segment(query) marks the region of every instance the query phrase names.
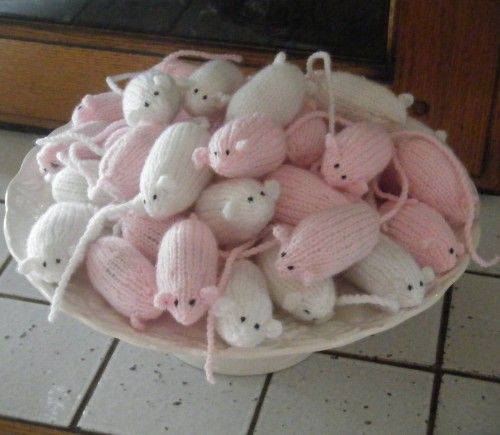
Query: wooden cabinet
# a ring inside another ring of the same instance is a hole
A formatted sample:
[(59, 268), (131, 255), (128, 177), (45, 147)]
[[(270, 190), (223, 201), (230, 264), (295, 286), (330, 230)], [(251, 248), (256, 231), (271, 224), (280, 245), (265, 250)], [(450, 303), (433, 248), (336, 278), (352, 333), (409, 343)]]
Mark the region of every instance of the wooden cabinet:
[[(363, 33), (363, 22), (374, 14), (374, 4), (378, 5), (378, 15), (366, 25), (366, 31), (381, 33), (381, 25), (385, 26), (379, 42), (373, 43), (373, 53), (345, 43), (345, 34), (333, 34), (331, 48), (336, 68), (350, 70), (387, 82), (399, 92), (411, 91), (418, 100), (412, 109), (414, 115), (434, 128), (446, 129), (451, 144), (482, 190), (500, 192), (500, 101), (499, 94), (500, 2), (493, 0), (351, 0), (341, 3), (350, 5), (352, 11), (344, 11), (339, 0), (313, 2), (320, 7), (307, 21), (308, 37), (307, 43), (290, 48), (286, 38), (293, 38), (294, 32), (277, 34), (271, 42), (259, 39), (254, 45), (247, 41), (253, 34), (247, 29), (243, 32), (229, 22), (231, 15), (224, 16), (225, 29), (233, 42), (205, 39), (217, 27), (194, 16), (189, 19), (203, 30), (197, 41), (174, 34), (167, 36), (119, 31), (120, 23), (114, 30), (88, 27), (88, 17), (96, 14), (90, 9), (70, 23), (60, 24), (0, 18), (0, 122), (51, 128), (67, 120), (74, 106), (84, 94), (105, 90), (104, 77), (119, 72), (144, 69), (158, 61), (166, 53), (183, 48), (201, 48), (220, 52), (237, 51), (244, 55), (246, 68), (252, 69), (270, 62), (276, 50), (272, 45), (283, 45), (296, 62), (302, 62), (315, 44), (324, 48), (325, 38), (314, 38), (314, 29), (322, 23), (320, 11), (330, 8), (343, 17), (335, 23), (354, 21), (352, 26), (345, 25), (339, 32)], [(181, 17), (170, 20), (175, 29), (188, 18)], [(301, 16), (291, 10), (289, 14), (297, 23)], [(373, 34), (364, 34), (359, 43), (373, 38)], [(217, 1), (225, 8), (231, 1)], [(155, 15), (155, 10), (147, 10), (145, 14)], [(103, 15), (102, 26), (109, 20)], [(184, 13), (189, 17), (189, 9)]]

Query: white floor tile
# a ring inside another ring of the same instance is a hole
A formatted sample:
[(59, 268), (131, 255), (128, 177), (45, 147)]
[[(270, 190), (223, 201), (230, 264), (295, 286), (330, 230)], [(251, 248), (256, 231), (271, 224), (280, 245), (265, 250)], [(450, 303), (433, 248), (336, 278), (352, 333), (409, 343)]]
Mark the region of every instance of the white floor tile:
[(35, 139), (41, 136), (5, 130), (0, 130), (0, 199), (5, 199), (5, 193), (7, 186), (11, 179), (17, 172), (25, 155), (32, 147)]
[(47, 322), (48, 307), (38, 304), (0, 299), (0, 415), (60, 425), (69, 424), (109, 345), (110, 340), (63, 316), (53, 324)]
[(425, 434), (433, 380), (433, 376), (429, 373), (342, 358), (334, 359), (330, 356), (317, 354), (295, 367), (274, 374), (262, 407), (256, 430), (257, 434), (313, 434), (318, 435), (325, 434)]
[(0, 232), (0, 267), (1, 267), (7, 258), (9, 254), (9, 252), (6, 243), (3, 231), (3, 227), (5, 212), (5, 208), (4, 204), (0, 204), (0, 225), (1, 223)]
[[(478, 252), (483, 258), (488, 259), (492, 258), (496, 254), (500, 254), (500, 195), (481, 195), (480, 214), (481, 236), (478, 248)], [(493, 267), (485, 269), (472, 262), (471, 263), (468, 270), (485, 272), (500, 275), (500, 263)]]
[(442, 300), (428, 310), (396, 327), (383, 333), (372, 336), (360, 341), (338, 349), (340, 351), (365, 356), (374, 357), (387, 360), (402, 362), (416, 363), (426, 365), (431, 365), (435, 364), (437, 344), (441, 319)]
[(203, 372), (188, 366), (173, 357), (142, 349), (120, 343), (84, 413), (79, 425), (82, 429), (124, 434), (222, 434), (246, 434), (265, 378), (264, 376), (248, 377), (234, 377), (216, 376), (217, 382), (214, 386), (207, 383)]
[(465, 274), (456, 284), (452, 299), (447, 336), (445, 344), (444, 367), (459, 370), (486, 375), (500, 376), (500, 319), (498, 315), (500, 311), (500, 278), (495, 278)]
[(17, 272), (17, 262), (12, 259), (8, 266), (0, 276), (0, 293), (5, 294), (25, 297), (40, 300), (45, 300), (42, 294), (35, 288), (31, 284), (25, 277)]
[(499, 411), (500, 397), (500, 384), (471, 379), (445, 375), (442, 382), (440, 393), (438, 410), (435, 428), (435, 433), (444, 435), (461, 433), (468, 434), (497, 435), (500, 431), (500, 415)]

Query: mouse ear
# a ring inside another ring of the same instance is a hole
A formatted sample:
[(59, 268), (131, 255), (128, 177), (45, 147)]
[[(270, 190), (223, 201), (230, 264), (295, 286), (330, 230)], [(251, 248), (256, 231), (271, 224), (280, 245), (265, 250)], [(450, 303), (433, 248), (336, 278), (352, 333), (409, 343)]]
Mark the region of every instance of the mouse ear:
[(284, 225), (275, 225), (273, 228), (272, 232), (274, 237), (278, 240), (279, 240), (282, 245), (288, 243), (290, 239), (290, 235), (291, 233), (290, 228)]
[(264, 183), (264, 188), (266, 193), (270, 196), (272, 200), (276, 201), (278, 199), (280, 192), (280, 185), (278, 181), (274, 180), (266, 180)]
[(217, 287), (215, 286), (207, 286), (209, 287), (205, 287), (200, 290), (200, 297), (201, 301), (208, 305), (212, 305), (219, 295), (219, 291)]
[(403, 94), (399, 94), (398, 97), (399, 100), (403, 105), (406, 109), (412, 106), (414, 102), (414, 97), (412, 94), (408, 93), (401, 93)]
[(158, 74), (154, 76), (153, 77), (153, 82), (157, 85), (163, 86), (165, 88), (169, 88), (172, 86), (173, 82), (172, 77), (166, 74)]
[(237, 208), (237, 204), (235, 200), (234, 199), (230, 199), (224, 206), (222, 210), (223, 217), (228, 221), (231, 221), (235, 216)]
[(194, 164), (196, 169), (201, 169), (205, 166), (209, 165), (209, 149), (206, 147), (197, 147), (193, 152), (192, 156), (192, 160)]
[(281, 322), (277, 320), (273, 319), (271, 319), (266, 323), (265, 328), (265, 334), (266, 338), (272, 339), (276, 338), (280, 336), (283, 330), (283, 327)]
[(425, 284), (430, 284), (435, 278), (435, 274), (432, 268), (427, 266), (423, 268), (422, 267), (422, 272), (424, 279)]
[(435, 133), (436, 137), (442, 142), (446, 142), (447, 138), (447, 133), (445, 130), (439, 129), (441, 130), (436, 130)]
[(236, 304), (230, 299), (226, 297), (222, 297), (218, 299), (217, 299), (212, 306), (211, 310), (215, 317), (222, 317), (228, 315), (235, 310)]
[(37, 257), (28, 257), (20, 262), (17, 269), (19, 273), (23, 274), (27, 274), (34, 271), (37, 272), (41, 272), (42, 267), (41, 266), (41, 260)]
[(300, 304), (302, 297), (301, 293), (299, 292), (292, 292), (294, 293), (289, 293), (285, 295), (283, 302), (283, 308), (288, 311), (292, 311)]
[(245, 149), (246, 148), (248, 144), (248, 140), (246, 139), (242, 140), (240, 140), (236, 142), (235, 146), (235, 150), (237, 151), (241, 151)]
[(154, 302), (154, 306), (159, 309), (164, 310), (171, 306), (173, 302), (174, 297), (172, 293), (168, 293), (162, 292), (164, 293), (159, 293), (155, 295)]

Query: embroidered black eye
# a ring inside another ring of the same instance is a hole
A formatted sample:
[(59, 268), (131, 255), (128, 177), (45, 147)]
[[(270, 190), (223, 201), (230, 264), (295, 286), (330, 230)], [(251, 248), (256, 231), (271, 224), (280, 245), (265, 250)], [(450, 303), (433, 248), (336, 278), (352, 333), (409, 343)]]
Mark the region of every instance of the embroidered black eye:
[(282, 251), (284, 252), (281, 252), (280, 256), (282, 257), (282, 258), (286, 256), (286, 252)]
[(56, 261), (57, 264), (60, 264), (61, 263), (61, 259), (57, 258)]
[(196, 299), (191, 299), (190, 301), (189, 299), (189, 304), (190, 306), (194, 306), (196, 302)]
[(247, 198), (248, 202), (253, 202), (254, 200), (255, 199), (251, 196)]
[(230, 153), (229, 149), (228, 151), (227, 149), (225, 152), (226, 155), (229, 155)]
[(339, 165), (341, 164), (337, 163), (335, 165), (334, 163), (334, 168), (337, 169), (341, 166)]
[(307, 309), (302, 310), (307, 314), (310, 315), (310, 311)]
[(54, 168), (58, 168), (60, 165), (56, 163), (52, 162), (51, 163), (51, 167)]
[(407, 287), (408, 290), (411, 291), (413, 290), (413, 287), (410, 283)]
[(342, 174), (341, 179), (345, 180), (347, 177), (347, 175), (343, 175)]
[(294, 270), (294, 266), (292, 265), (288, 266), (287, 265), (287, 269), (291, 271), (292, 270)]
[(216, 157), (218, 155), (217, 151), (215, 151), (214, 154)]
[(202, 98), (203, 100), (207, 100), (208, 96), (206, 95), (205, 94)]
[(77, 107), (77, 110), (81, 110), (83, 107), (84, 106), (80, 105)]
[(254, 326), (254, 327), (256, 330), (260, 329), (260, 324), (258, 323), (257, 322)]
[(154, 91), (153, 95), (158, 96), (159, 94), (159, 92), (158, 91)]
[(150, 104), (147, 102), (145, 102), (144, 105), (145, 107), (149, 107)]
[(422, 288), (424, 285), (423, 281), (420, 281), (419, 284)]
[(246, 321), (246, 317), (245, 316), (241, 316), (240, 319), (241, 323), (244, 323)]
[(44, 173), (45, 172), (48, 172), (47, 168), (43, 168)]
[(174, 305), (177, 307), (179, 303), (178, 299), (175, 299), (174, 301)]
[(450, 248), (449, 251), (449, 253), (453, 255), (455, 251), (454, 248)]
[(154, 194), (152, 198), (154, 200), (158, 199), (157, 198), (157, 194)]
[(144, 199), (143, 198), (143, 203), (146, 204), (146, 200)]
[(45, 260), (42, 264), (44, 266), (42, 267), (47, 267), (47, 264)]
[(197, 88), (196, 87), (193, 91), (195, 94), (198, 93), (199, 89)]
[(261, 191), (260, 194), (261, 196), (265, 196), (266, 195), (264, 191)]

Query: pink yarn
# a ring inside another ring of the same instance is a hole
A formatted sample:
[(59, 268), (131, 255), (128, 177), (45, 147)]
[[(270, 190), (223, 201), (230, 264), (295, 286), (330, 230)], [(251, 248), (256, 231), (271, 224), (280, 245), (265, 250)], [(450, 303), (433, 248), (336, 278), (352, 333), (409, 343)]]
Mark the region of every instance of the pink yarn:
[(198, 168), (208, 165), (218, 174), (229, 178), (240, 177), (260, 177), (279, 167), (286, 157), (286, 137), (283, 128), (269, 117), (264, 115), (255, 114), (232, 120), (227, 123), (214, 133), (207, 148), (203, 147), (196, 149), (193, 154), (193, 160)]
[(129, 318), (131, 326), (136, 329), (141, 330), (145, 328), (145, 321), (157, 318), (163, 311), (153, 306), (153, 299), (156, 293), (155, 270), (152, 264), (137, 250), (129, 242), (117, 237), (109, 236), (100, 238), (90, 246), (86, 258), (87, 273), (93, 286), (116, 311)]
[[(437, 273), (444, 273), (456, 266), (458, 256), (464, 255), (464, 247), (457, 239), (452, 229), (441, 215), (431, 207), (415, 200), (408, 200), (396, 215), (382, 226), (382, 231), (389, 236), (413, 256), (421, 267), (429, 266)], [(388, 201), (379, 210), (383, 212), (391, 208), (392, 204)]]
[(156, 220), (146, 215), (142, 215), (135, 212), (131, 211), (121, 219), (120, 224), (123, 238), (129, 242), (149, 260), (154, 264), (156, 263), (159, 247), (162, 239), (167, 230), (179, 219), (177, 217), (173, 217), (162, 220)]
[(123, 118), (122, 105), (122, 97), (113, 92), (106, 92), (94, 95), (86, 95), (72, 113), (71, 119), (74, 126), (81, 125), (88, 122), (97, 121), (104, 121), (111, 122)]
[(464, 235), (466, 250), (474, 261), (483, 267), (491, 267), (500, 261), (500, 256), (496, 255), (492, 260), (486, 261), (477, 254), (472, 238), (472, 226), (476, 217), (478, 198), (471, 190), (469, 178), (466, 170), (450, 148), (445, 145), (435, 137), (424, 132), (402, 131), (391, 135), (397, 144), (397, 154), (408, 177), (410, 185), (410, 196), (423, 202), (440, 212), (450, 223), (464, 225)]
[(209, 227), (194, 215), (176, 223), (165, 233), (160, 246), (157, 264), (157, 282), (159, 291), (154, 301), (156, 308), (167, 309), (176, 321), (184, 325), (191, 325), (200, 319), (208, 310), (218, 295), (216, 284), (217, 274), (217, 243)]
[(267, 175), (266, 179), (279, 181), (280, 189), (280, 194), (275, 208), (274, 221), (292, 225), (296, 225), (305, 218), (310, 215), (323, 210), (329, 209), (337, 205), (345, 204), (349, 202), (343, 194), (330, 187), (320, 178), (309, 171), (289, 165), (283, 165), (275, 171)]
[(328, 134), (326, 138), (326, 150), (322, 159), (321, 173), (328, 184), (360, 196), (368, 192), (368, 183), (388, 165), (394, 153), (394, 148), (390, 137), (383, 128), (375, 124), (363, 123), (358, 123), (347, 127), (336, 135)]
[(335, 275), (343, 271), (369, 254), (378, 242), (380, 231), (380, 219), (378, 214), (367, 204), (363, 202), (340, 205), (311, 215), (302, 220), (292, 231), (286, 225), (277, 225), (273, 230), (273, 234), (281, 243), (280, 255), (277, 260), (276, 267), (284, 276), (298, 278), (306, 285), (316, 280), (324, 279)]

